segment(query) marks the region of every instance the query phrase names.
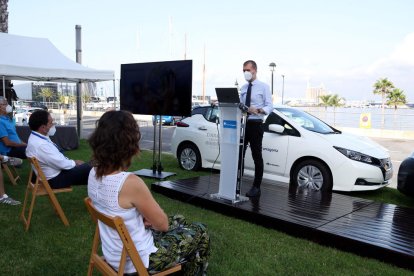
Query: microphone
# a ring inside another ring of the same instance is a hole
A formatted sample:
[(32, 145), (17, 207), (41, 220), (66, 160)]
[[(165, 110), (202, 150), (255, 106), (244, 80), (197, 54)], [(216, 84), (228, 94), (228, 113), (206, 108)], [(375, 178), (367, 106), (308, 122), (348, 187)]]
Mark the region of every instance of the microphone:
[(249, 107), (242, 103), (239, 103), (238, 108), (239, 106), (239, 108), (243, 113), (247, 113), (248, 111), (248, 109)]

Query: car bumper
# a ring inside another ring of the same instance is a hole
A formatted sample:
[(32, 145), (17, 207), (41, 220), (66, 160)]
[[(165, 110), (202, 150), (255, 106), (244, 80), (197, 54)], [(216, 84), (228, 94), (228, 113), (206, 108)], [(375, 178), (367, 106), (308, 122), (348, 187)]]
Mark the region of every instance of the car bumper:
[(333, 170), (333, 174), (334, 184), (333, 186), (335, 191), (362, 191), (375, 190), (386, 186), (392, 183), (392, 179), (393, 169), (391, 168), (387, 175), (388, 180), (385, 180), (382, 170), (379, 167), (360, 162), (350, 160), (344, 163), (339, 167)]

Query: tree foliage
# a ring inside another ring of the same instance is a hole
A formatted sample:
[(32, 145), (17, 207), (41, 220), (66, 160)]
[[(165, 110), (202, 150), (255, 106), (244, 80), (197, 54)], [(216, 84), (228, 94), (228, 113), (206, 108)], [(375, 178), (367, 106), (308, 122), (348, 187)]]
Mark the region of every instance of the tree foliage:
[(325, 110), (328, 105), (329, 107), (329, 100), (331, 96), (330, 94), (326, 95), (322, 95), (319, 97), (321, 101), (320, 105), (325, 106)]
[(393, 90), (395, 88), (393, 83), (386, 78), (381, 78), (375, 82), (373, 87), (374, 87), (373, 93), (376, 94), (381, 95), (382, 99), (382, 106), (384, 106), (385, 102), (385, 98), (386, 98), (388, 94), (390, 94)]
[(38, 95), (39, 97), (43, 97), (45, 99), (49, 102), (50, 102), (50, 99), (54, 97), (54, 93), (51, 88), (46, 87), (42, 87), (44, 88), (41, 88), (39, 93)]
[(398, 107), (396, 106), (405, 104), (407, 102), (406, 97), (403, 90), (396, 88), (395, 87), (387, 96), (387, 100), (386, 104), (389, 105), (393, 105), (395, 110)]
[(7, 33), (8, 33), (8, 0), (0, 0), (0, 32)]
[(319, 97), (322, 102), (320, 105), (327, 107), (327, 106), (338, 107), (343, 105), (343, 101), (344, 99), (337, 94), (330, 94), (326, 95), (323, 95)]
[(328, 101), (329, 106), (338, 107), (343, 105), (343, 101), (344, 99), (340, 97), (338, 96), (340, 95), (335, 94), (333, 95), (331, 95)]

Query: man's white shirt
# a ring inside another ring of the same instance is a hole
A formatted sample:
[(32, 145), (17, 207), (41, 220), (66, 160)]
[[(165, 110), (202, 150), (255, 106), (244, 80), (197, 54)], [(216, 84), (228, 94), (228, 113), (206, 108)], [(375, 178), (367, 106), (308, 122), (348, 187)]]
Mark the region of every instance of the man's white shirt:
[(50, 139), (49, 137), (33, 131), (29, 137), (26, 150), (26, 155), (29, 157), (35, 157), (39, 162), (40, 166), (48, 180), (55, 177), (63, 170), (67, 170), (71, 169), (76, 166), (75, 161), (67, 158), (62, 154)]

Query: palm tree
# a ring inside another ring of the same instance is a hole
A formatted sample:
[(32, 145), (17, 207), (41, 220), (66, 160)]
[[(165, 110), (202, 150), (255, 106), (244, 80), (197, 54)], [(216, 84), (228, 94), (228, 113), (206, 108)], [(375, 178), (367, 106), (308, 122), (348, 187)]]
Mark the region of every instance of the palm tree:
[(89, 94), (85, 93), (83, 94), (82, 95), (82, 101), (83, 109), (86, 109), (86, 103), (90, 102), (91, 100), (91, 96)]
[(388, 100), (387, 101), (387, 105), (393, 105), (395, 110), (396, 110), (398, 105), (402, 105), (406, 103), (406, 97), (403, 90), (396, 88), (392, 90), (390, 94), (387, 95)]
[(49, 103), (50, 101), (50, 97), (51, 99), (54, 95), (53, 91), (51, 91), (53, 90), (47, 87), (43, 87), (42, 89), (41, 87), (39, 94), (38, 92), (38, 96), (43, 98), (44, 99), (48, 100)]
[[(0, 0), (0, 32), (4, 33), (8, 33), (8, 0)], [(11, 91), (7, 88), (11, 87), (10, 83), (12, 83), (8, 80), (6, 80), (5, 84), (5, 88), (3, 88), (3, 84), (1, 81), (0, 86), (1, 90), (1, 95), (6, 97), (8, 100), (9, 104), (11, 104), (11, 99), (10, 95), (8, 95)], [(7, 92), (5, 93), (7, 94), (3, 95), (3, 91)]]
[(0, 32), (7, 33), (8, 33), (8, 0), (0, 0)]
[(340, 97), (336, 94), (332, 95), (331, 95), (328, 101), (329, 106), (333, 106), (334, 108), (334, 124), (335, 126), (336, 116), (336, 107), (342, 106), (343, 105), (343, 101), (344, 99)]
[(394, 89), (393, 89), (391, 93), (387, 95), (388, 100), (387, 101), (387, 105), (394, 105), (394, 117), (393, 115), (394, 125), (395, 125), (399, 122), (397, 119), (397, 106), (400, 105), (405, 104), (406, 102), (406, 98), (403, 90), (396, 88)]
[[(322, 101), (317, 105), (322, 106), (326, 107), (325, 108), (324, 117), (326, 121), (327, 117), (326, 119), (327, 115), (327, 108), (329, 105), (329, 100), (331, 96), (330, 94), (326, 95), (323, 95), (319, 96), (319, 99)], [(319, 113), (319, 109), (318, 107), (318, 111)]]
[(319, 96), (319, 97), (321, 101), (320, 105), (324, 106), (325, 107), (325, 111), (327, 110), (327, 106), (329, 106), (329, 103), (331, 96), (330, 94), (326, 95), (323, 95)]
[(379, 79), (374, 85), (374, 89), (373, 93), (376, 94), (380, 94), (382, 98), (382, 106), (386, 105), (385, 104), (385, 99), (387, 95), (391, 93), (394, 88), (395, 88), (393, 83), (386, 78), (381, 78), (383, 79)]
[(386, 78), (382, 78), (382, 79), (377, 80), (373, 87), (374, 87), (373, 93), (376, 94), (380, 94), (382, 98), (382, 129), (384, 126), (384, 115), (385, 99), (387, 95), (391, 93), (391, 91), (395, 88), (392, 82), (390, 81)]

